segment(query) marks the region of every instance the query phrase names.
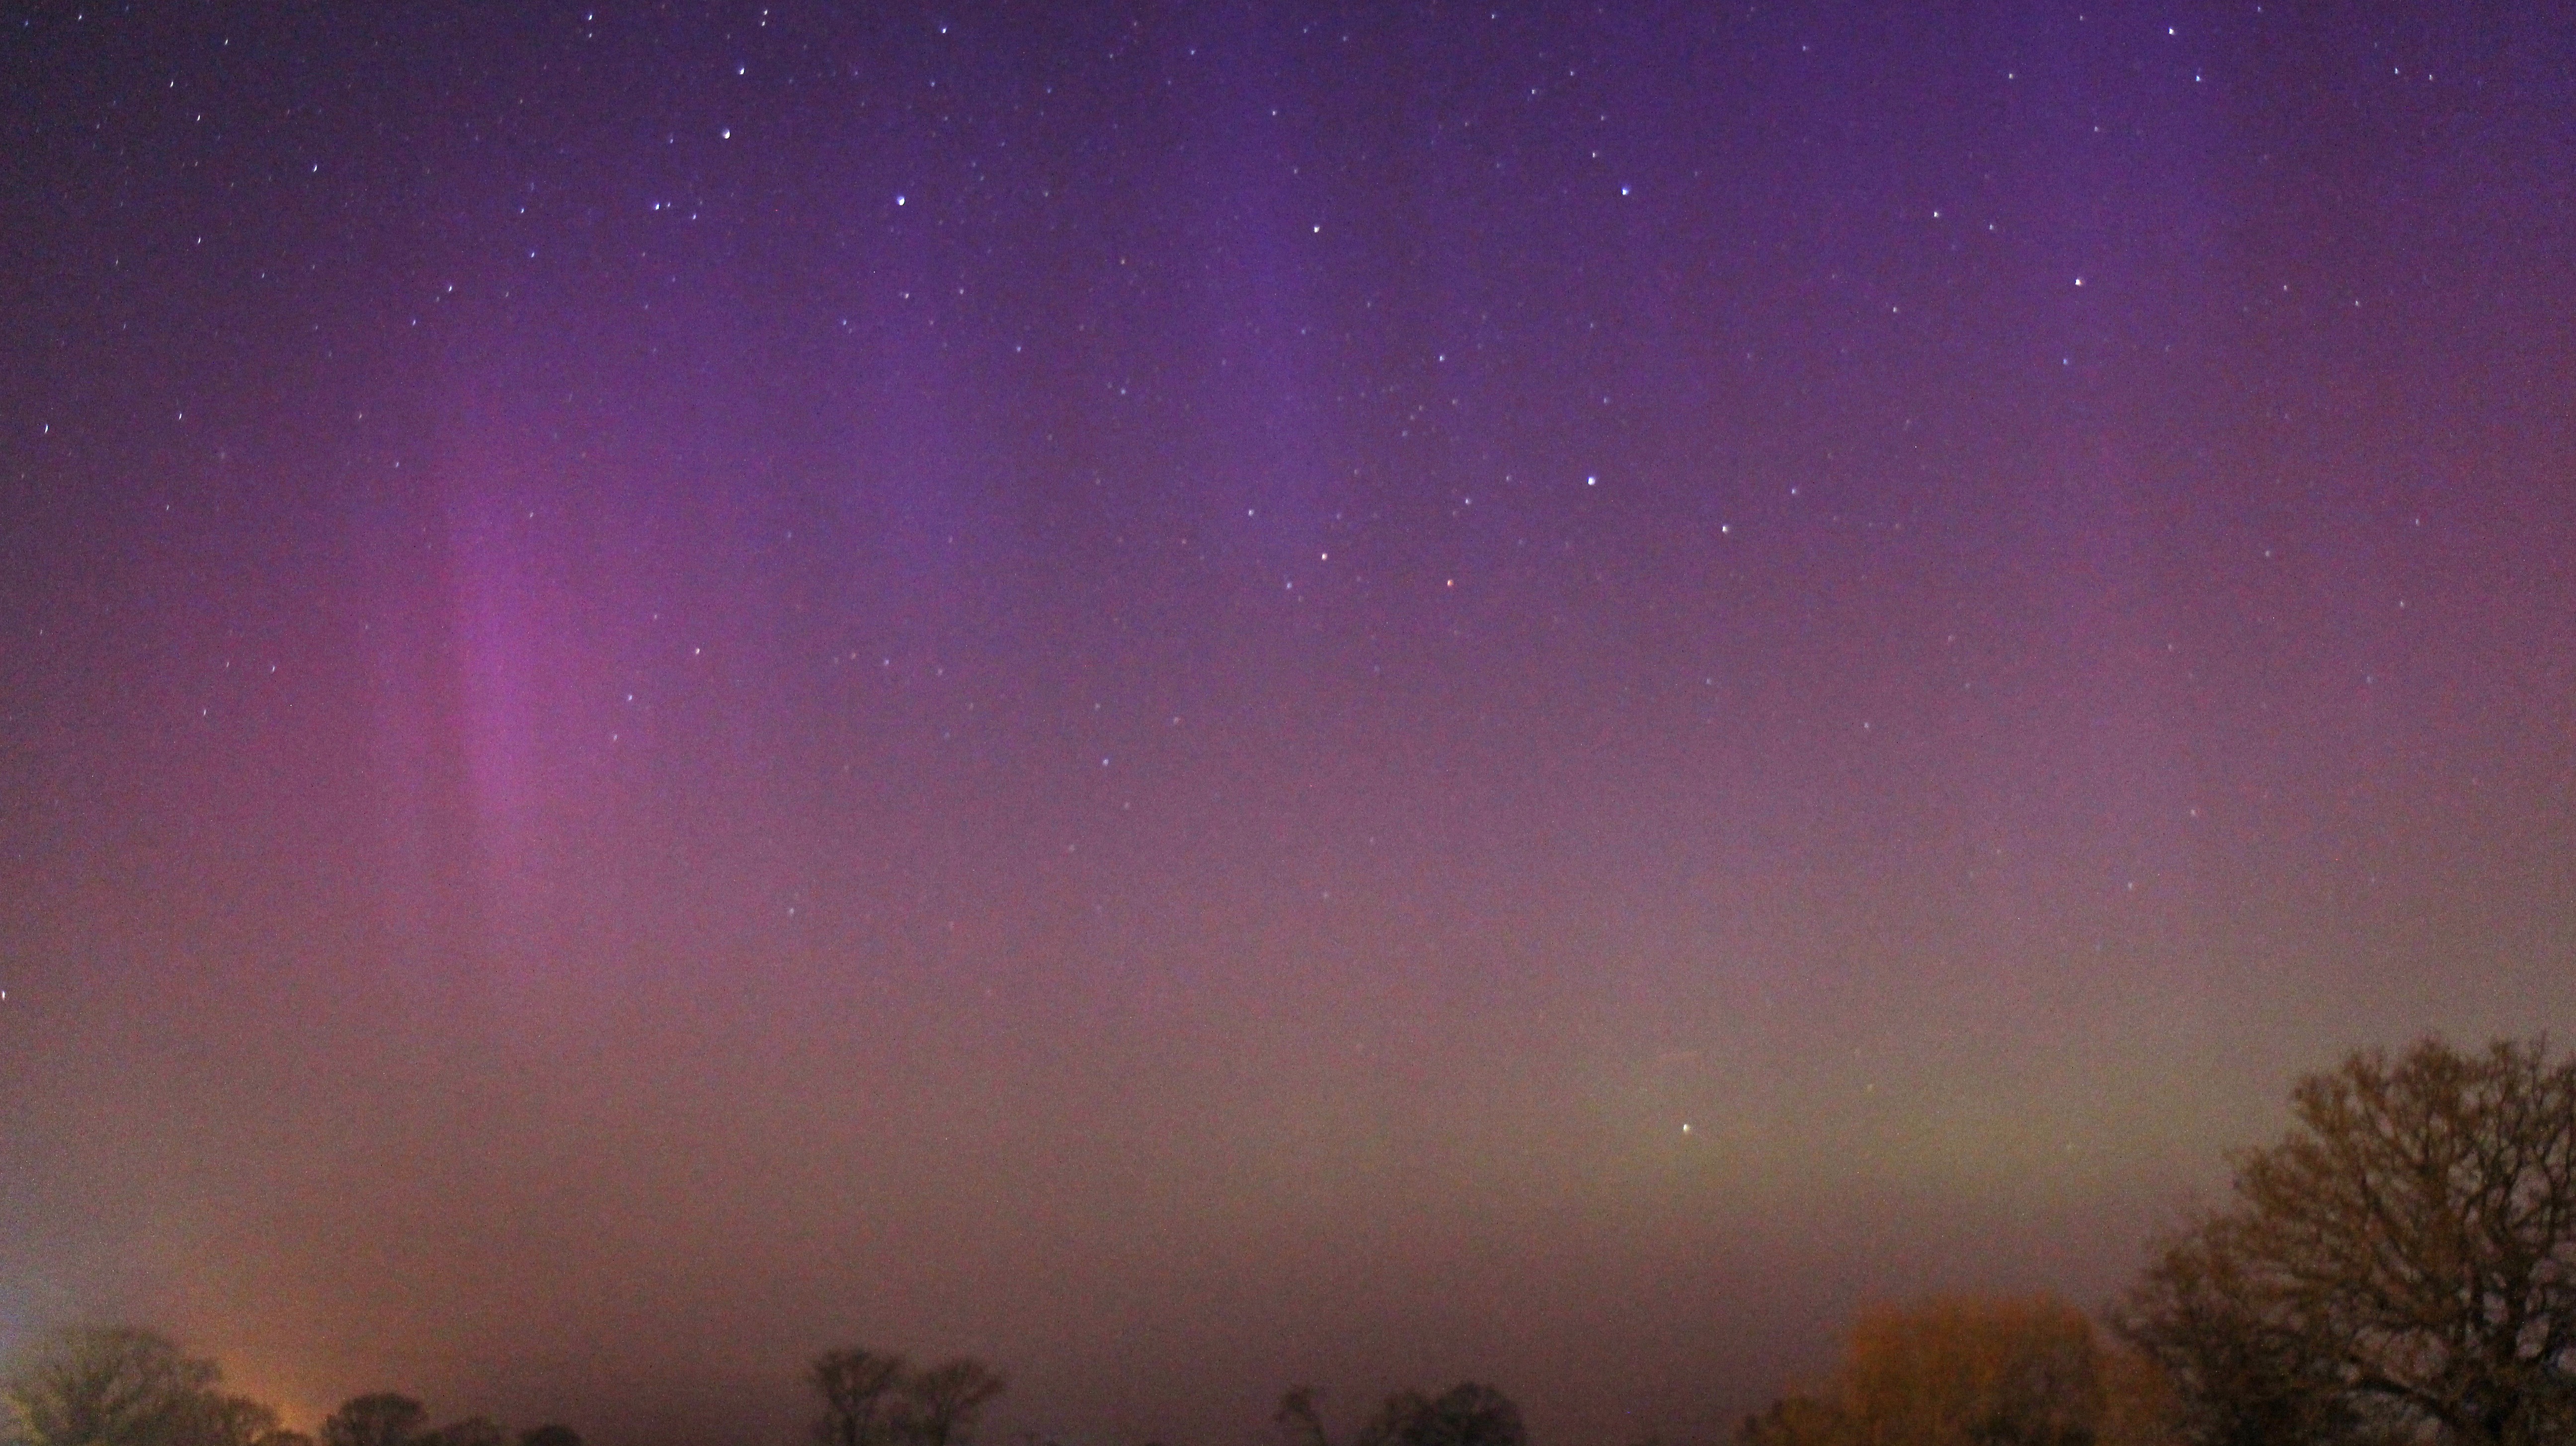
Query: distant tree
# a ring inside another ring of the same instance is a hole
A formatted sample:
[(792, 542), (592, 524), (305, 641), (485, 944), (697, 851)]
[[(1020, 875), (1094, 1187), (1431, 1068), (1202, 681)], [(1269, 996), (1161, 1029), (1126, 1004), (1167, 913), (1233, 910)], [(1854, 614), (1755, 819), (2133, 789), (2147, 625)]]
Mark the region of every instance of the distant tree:
[(271, 1406), (240, 1396), (209, 1391), (194, 1399), (185, 1410), (187, 1424), (180, 1435), (191, 1446), (312, 1446), (312, 1441), (301, 1433), (283, 1429), (278, 1412)]
[(1320, 1394), (1313, 1386), (1300, 1384), (1289, 1388), (1284, 1394), (1272, 1420), (1290, 1446), (1331, 1446), (1316, 1404)]
[(1908, 1308), (1865, 1311), (1853, 1329), (1839, 1391), (1841, 1407), (1872, 1440), (1899, 1440), (1927, 1446), (2092, 1446), (2105, 1407), (2094, 1327), (2080, 1311), (2052, 1297), (2021, 1300), (1939, 1299)]
[(1792, 1396), (1775, 1401), (1765, 1412), (1746, 1417), (1735, 1434), (1736, 1446), (1857, 1446), (1854, 1424), (1837, 1404), (1811, 1396)]
[(6, 1404), (7, 1434), (25, 1446), (182, 1446), (221, 1378), (214, 1362), (185, 1356), (172, 1341), (152, 1331), (126, 1327), (77, 1327), (54, 1332), (13, 1362), (0, 1393)]
[(2352, 1446), (2385, 1438), (2396, 1428), (2390, 1409), (2351, 1392), (2329, 1349), (2303, 1338), (2298, 1328), (2259, 1298), (2230, 1238), (2234, 1230), (2209, 1221), (2189, 1236), (2166, 1243), (2113, 1318), (2123, 1337), (2159, 1365), (2172, 1387), (2178, 1430), (2194, 1446), (2269, 1446), (2286, 1441), (2315, 1446)]
[(909, 1376), (901, 1381), (902, 1403), (896, 1419), (898, 1432), (912, 1446), (967, 1446), (982, 1408), (1006, 1390), (1006, 1380), (978, 1360), (960, 1357)]
[(508, 1438), (498, 1425), (486, 1418), (476, 1416), (460, 1419), (414, 1438), (412, 1446), (508, 1446)]
[(582, 1438), (573, 1428), (560, 1424), (550, 1423), (530, 1428), (521, 1432), (516, 1446), (584, 1446)]
[(265, 1404), (220, 1390), (221, 1373), (213, 1361), (186, 1356), (170, 1339), (148, 1330), (126, 1327), (83, 1327), (54, 1332), (14, 1361), (0, 1387), (0, 1438), (24, 1446), (311, 1446), (299, 1434), (283, 1430), (277, 1412)]
[(1391, 1395), (1357, 1437), (1357, 1446), (1527, 1446), (1527, 1436), (1517, 1409), (1505, 1395), (1489, 1385), (1463, 1382), (1434, 1399), (1409, 1391)]
[(320, 1433), (321, 1446), (415, 1446), (423, 1432), (427, 1412), (419, 1401), (396, 1393), (382, 1392), (357, 1396), (346, 1401), (323, 1422)]
[(2393, 1063), (2382, 1050), (2352, 1053), (2337, 1070), (2304, 1078), (2293, 1091), (2293, 1129), (2275, 1146), (2235, 1157), (2234, 1208), (2202, 1218), (2161, 1247), (2116, 1318), (2121, 1334), (2167, 1371), (2188, 1439), (2201, 1445), (2431, 1439), (2482, 1446), (2532, 1446), (2576, 1440), (2576, 1060), (2551, 1064), (2545, 1043), (2500, 1041), (2473, 1055), (2426, 1038)]
[[(1353, 1439), (1353, 1446), (1527, 1446), (1527, 1435), (1516, 1407), (1502, 1392), (1490, 1386), (1471, 1382), (1459, 1384), (1435, 1399), (1410, 1390), (1389, 1395)], [(1308, 1385), (1287, 1390), (1273, 1419), (1291, 1446), (1331, 1446), (1317, 1406), (1319, 1393)]]
[(1740, 1446), (2157, 1446), (2165, 1439), (2149, 1367), (2107, 1346), (2082, 1312), (2052, 1296), (2022, 1299), (1938, 1298), (1906, 1307), (1865, 1310), (1852, 1327), (1841, 1364), (1819, 1394), (1789, 1397), (1741, 1423), (1734, 1438)]
[(808, 1380), (822, 1400), (823, 1412), (813, 1427), (818, 1446), (883, 1446), (892, 1439), (903, 1404), (901, 1392), (909, 1374), (903, 1356), (856, 1349), (830, 1351), (817, 1358), (809, 1368)]

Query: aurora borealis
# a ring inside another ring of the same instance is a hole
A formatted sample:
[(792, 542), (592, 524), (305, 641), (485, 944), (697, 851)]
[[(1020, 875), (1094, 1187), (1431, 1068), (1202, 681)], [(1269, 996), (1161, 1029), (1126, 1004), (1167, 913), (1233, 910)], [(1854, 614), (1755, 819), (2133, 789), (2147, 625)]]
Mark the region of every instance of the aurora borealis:
[(1312, 1380), (1341, 1413), (1392, 1385), (1493, 1380), (1547, 1442), (1701, 1441), (1821, 1361), (1854, 1305), (1933, 1288), (2115, 1292), (2155, 1229), (2279, 1126), (2284, 1083), (2358, 1043), (2576, 1029), (2576, 31), (2548, 6), (1219, 5), (24, 7), (7, 16), (0, 194), (0, 1340), (73, 1317), (165, 1322), (303, 1419), (375, 1386), (632, 1443), (794, 1440), (800, 1363), (839, 1343), (987, 1357), (1013, 1377), (988, 1437), (1213, 1446), (1259, 1438), (1281, 1388)]

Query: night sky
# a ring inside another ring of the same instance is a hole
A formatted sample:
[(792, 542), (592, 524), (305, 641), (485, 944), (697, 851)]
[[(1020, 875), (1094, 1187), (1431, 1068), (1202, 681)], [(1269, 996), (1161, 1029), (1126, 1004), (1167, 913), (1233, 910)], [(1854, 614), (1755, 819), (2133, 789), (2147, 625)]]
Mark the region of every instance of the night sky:
[(72, 1318), (156, 1322), (304, 1423), (371, 1388), (627, 1443), (796, 1441), (804, 1361), (835, 1344), (987, 1357), (1014, 1380), (987, 1433), (1224, 1446), (1261, 1438), (1280, 1389), (1312, 1380), (1338, 1422), (1391, 1386), (1494, 1381), (1550, 1446), (1707, 1437), (1826, 1360), (1855, 1305), (1938, 1289), (2116, 1294), (2173, 1211), (2224, 1189), (2223, 1152), (2279, 1131), (2288, 1082), (2359, 1043), (2576, 1031), (2576, 35), (2557, 5), (453, 5), (7, 7), (0, 93), (0, 1344)]

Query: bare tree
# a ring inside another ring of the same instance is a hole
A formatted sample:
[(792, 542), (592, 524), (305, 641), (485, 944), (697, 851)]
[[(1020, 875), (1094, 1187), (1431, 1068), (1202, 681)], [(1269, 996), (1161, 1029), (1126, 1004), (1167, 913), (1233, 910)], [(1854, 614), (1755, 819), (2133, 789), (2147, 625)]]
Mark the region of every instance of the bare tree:
[(21, 1446), (311, 1446), (306, 1438), (282, 1428), (277, 1410), (265, 1404), (220, 1390), (221, 1373), (213, 1361), (186, 1356), (176, 1344), (152, 1331), (127, 1327), (79, 1327), (55, 1332), (14, 1362), (0, 1390), (0, 1439)]
[(396, 1393), (376, 1392), (348, 1399), (323, 1422), (320, 1433), (322, 1446), (413, 1446), (420, 1436), (427, 1418), (425, 1408), (416, 1400)]
[[(1354, 1437), (1352, 1446), (1527, 1446), (1527, 1436), (1516, 1407), (1501, 1391), (1487, 1385), (1466, 1381), (1433, 1399), (1411, 1390), (1390, 1394)], [(1331, 1446), (1317, 1406), (1319, 1394), (1313, 1387), (1300, 1385), (1285, 1392), (1273, 1419), (1291, 1446)]]
[(1319, 1393), (1312, 1385), (1297, 1385), (1285, 1392), (1272, 1420), (1290, 1446), (1331, 1446), (1317, 1404)]
[(1361, 1432), (1356, 1446), (1527, 1446), (1527, 1435), (1516, 1407), (1502, 1392), (1488, 1385), (1466, 1381), (1433, 1399), (1411, 1391), (1391, 1395)]
[(2387, 1434), (2389, 1412), (2349, 1392), (2329, 1349), (2307, 1339), (2283, 1310), (2257, 1293), (2229, 1226), (2213, 1221), (2162, 1248), (2114, 1316), (2114, 1328), (2157, 1365), (2169, 1387), (2179, 1431), (2193, 1446), (2272, 1446), (2276, 1443), (2330, 1446), (2367, 1442)]
[(186, 1410), (187, 1424), (180, 1437), (192, 1446), (313, 1446), (309, 1437), (283, 1428), (278, 1411), (270, 1406), (241, 1396), (209, 1392), (194, 1400)]
[(26, 1446), (180, 1446), (221, 1378), (214, 1362), (185, 1356), (171, 1340), (151, 1331), (124, 1327), (75, 1327), (53, 1333), (15, 1362), (0, 1390), (10, 1435)]
[(2434, 1438), (2467, 1446), (2529, 1446), (2576, 1439), (2576, 1061), (2550, 1064), (2545, 1043), (2498, 1042), (2476, 1055), (2427, 1038), (2393, 1062), (2380, 1050), (2353, 1053), (2335, 1071), (2306, 1077), (2293, 1092), (2294, 1127), (2280, 1143), (2236, 1157), (2233, 1209), (2205, 1217), (2162, 1247), (2118, 1317), (2123, 1334), (2168, 1371), (2192, 1439), (2210, 1446), (2247, 1442)]
[(508, 1446), (508, 1436), (498, 1425), (486, 1417), (474, 1416), (452, 1422), (417, 1438), (413, 1446)]
[(819, 1446), (883, 1446), (893, 1437), (896, 1418), (901, 1410), (901, 1390), (908, 1376), (906, 1363), (901, 1356), (854, 1349), (830, 1351), (814, 1360), (807, 1377), (823, 1402), (823, 1414), (815, 1422), (814, 1433)]
[(1005, 1391), (1006, 1381), (977, 1359), (960, 1357), (915, 1374), (904, 1382), (900, 1434), (914, 1446), (967, 1446), (982, 1408)]

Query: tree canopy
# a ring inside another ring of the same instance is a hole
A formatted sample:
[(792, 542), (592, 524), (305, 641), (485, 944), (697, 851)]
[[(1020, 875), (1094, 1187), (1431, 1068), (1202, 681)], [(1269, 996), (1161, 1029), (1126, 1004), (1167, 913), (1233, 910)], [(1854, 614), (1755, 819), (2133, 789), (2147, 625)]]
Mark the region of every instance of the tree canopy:
[(397, 1393), (377, 1392), (348, 1399), (321, 1426), (321, 1446), (410, 1446), (426, 1427), (427, 1411), (420, 1401)]
[(1007, 1389), (1004, 1378), (977, 1359), (960, 1357), (917, 1371), (900, 1355), (853, 1348), (827, 1352), (813, 1362), (806, 1377), (822, 1401), (823, 1409), (813, 1428), (819, 1446), (968, 1446), (983, 1408)]
[(2163, 1245), (2121, 1311), (2120, 1329), (2173, 1379), (2191, 1439), (2216, 1446), (2256, 1442), (2422, 1439), (2509, 1446), (2576, 1440), (2576, 1060), (2551, 1064), (2545, 1043), (2500, 1041), (2475, 1054), (2427, 1038), (2393, 1061), (2381, 1050), (2354, 1052), (2337, 1069), (2303, 1079), (2293, 1093), (2294, 1126), (2280, 1142), (2236, 1157), (2231, 1208), (2204, 1217)]
[(273, 1408), (221, 1390), (221, 1372), (213, 1361), (187, 1356), (174, 1342), (152, 1331), (127, 1327), (73, 1327), (54, 1332), (14, 1359), (0, 1385), (0, 1436), (20, 1446), (290, 1446), (304, 1439), (283, 1429)]
[[(1353, 1438), (1353, 1446), (1527, 1446), (1527, 1435), (1516, 1406), (1498, 1389), (1478, 1382), (1461, 1382), (1435, 1398), (1410, 1389), (1389, 1395)], [(1284, 1394), (1273, 1420), (1293, 1446), (1331, 1446), (1317, 1404), (1319, 1393), (1309, 1386), (1297, 1386)]]

